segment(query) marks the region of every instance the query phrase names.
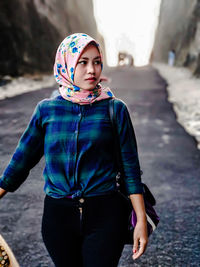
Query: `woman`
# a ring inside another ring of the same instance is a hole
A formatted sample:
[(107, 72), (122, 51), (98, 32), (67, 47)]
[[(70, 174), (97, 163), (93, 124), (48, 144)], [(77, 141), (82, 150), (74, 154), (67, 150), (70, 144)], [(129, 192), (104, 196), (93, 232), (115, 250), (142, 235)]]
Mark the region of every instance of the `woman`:
[[(103, 88), (100, 84), (102, 68), (102, 56), (98, 43), (92, 38), (86, 34), (78, 33), (66, 37), (58, 48), (55, 61), (54, 70), (55, 78), (59, 85), (60, 95), (54, 98), (41, 101), (37, 106), (30, 122), (22, 137), (14, 154), (0, 181), (1, 197), (8, 191), (15, 191), (27, 177), (31, 168), (35, 166), (43, 155), (45, 155), (45, 163), (44, 176), (45, 184), (44, 189), (46, 193), (42, 226), (42, 236), (47, 249), (55, 265), (61, 267), (72, 266), (99, 267), (108, 267), (117, 266), (124, 244), (124, 238), (127, 225), (127, 205), (123, 198), (117, 193), (116, 182), (117, 168), (115, 164), (114, 145), (108, 105), (110, 98), (114, 97), (109, 88)], [(129, 114), (125, 104), (121, 101), (116, 99), (114, 108), (118, 126), (118, 133), (120, 137), (121, 154), (125, 176), (124, 177), (127, 193), (130, 197), (137, 216), (137, 224), (134, 231), (133, 259), (137, 259), (144, 253), (147, 243), (147, 233), (146, 218), (143, 198), (139, 164), (135, 137), (132, 127), (128, 127), (131, 122)]]

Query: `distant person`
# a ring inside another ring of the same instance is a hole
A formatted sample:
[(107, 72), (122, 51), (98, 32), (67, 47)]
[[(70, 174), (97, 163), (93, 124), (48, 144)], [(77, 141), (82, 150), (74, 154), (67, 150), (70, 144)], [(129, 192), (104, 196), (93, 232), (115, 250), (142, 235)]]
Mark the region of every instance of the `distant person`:
[(175, 62), (175, 50), (173, 49), (169, 51), (168, 54), (168, 65), (173, 66), (174, 66)]
[(119, 52), (118, 55), (118, 65), (121, 66), (127, 65), (128, 66), (134, 66), (134, 60), (132, 55), (125, 52)]
[(127, 55), (128, 61), (128, 66), (132, 66), (130, 67), (134, 66), (134, 59), (132, 55), (130, 54)]
[(119, 66), (124, 65), (125, 65), (125, 60), (127, 56), (128, 55), (124, 52), (119, 52), (118, 55), (118, 64)]
[[(45, 183), (44, 190), (46, 194), (44, 205), (44, 210), (42, 222), (42, 236), (47, 249), (56, 267), (117, 267), (123, 249), (128, 217), (127, 204), (123, 197), (118, 192), (116, 186), (116, 177), (118, 169), (115, 163), (115, 154), (111, 122), (109, 116), (109, 100), (114, 97), (110, 89), (102, 87), (100, 83), (102, 70), (102, 56), (99, 45), (95, 40), (86, 34), (76, 33), (65, 38), (58, 48), (55, 60), (54, 71), (55, 78), (59, 86), (59, 96), (43, 100), (38, 103), (28, 126), (21, 138), (14, 154), (0, 180), (0, 194), (1, 198), (8, 191), (13, 192), (24, 182), (30, 171), (39, 161), (44, 154), (45, 158), (44, 179)], [(116, 98), (114, 106), (124, 171), (124, 177), (127, 193), (130, 197), (137, 216), (137, 224), (134, 231), (133, 259), (138, 258), (143, 254), (147, 245), (147, 225), (143, 198), (139, 164), (136, 141), (129, 113), (125, 104)]]

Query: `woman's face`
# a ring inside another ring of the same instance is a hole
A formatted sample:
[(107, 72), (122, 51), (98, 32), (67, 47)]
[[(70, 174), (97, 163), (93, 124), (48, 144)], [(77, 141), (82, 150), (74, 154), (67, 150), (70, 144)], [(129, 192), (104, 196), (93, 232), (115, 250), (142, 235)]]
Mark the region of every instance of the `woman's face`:
[(76, 66), (74, 76), (74, 84), (82, 89), (86, 90), (90, 90), (94, 89), (99, 82), (100, 81), (100, 77), (102, 70), (101, 61), (101, 57), (99, 52), (96, 46), (91, 44), (86, 47), (80, 57)]

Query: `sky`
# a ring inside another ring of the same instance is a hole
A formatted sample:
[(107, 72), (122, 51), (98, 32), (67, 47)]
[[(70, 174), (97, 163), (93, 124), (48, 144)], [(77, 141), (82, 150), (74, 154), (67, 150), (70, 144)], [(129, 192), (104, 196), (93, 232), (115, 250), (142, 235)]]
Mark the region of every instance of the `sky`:
[(109, 66), (115, 66), (118, 62), (118, 51), (127, 52), (133, 56), (135, 66), (143, 66), (148, 64), (153, 45), (155, 34), (159, 16), (159, 11), (161, 0), (93, 0), (95, 17), (97, 24), (98, 30), (104, 38), (106, 51), (106, 60)]

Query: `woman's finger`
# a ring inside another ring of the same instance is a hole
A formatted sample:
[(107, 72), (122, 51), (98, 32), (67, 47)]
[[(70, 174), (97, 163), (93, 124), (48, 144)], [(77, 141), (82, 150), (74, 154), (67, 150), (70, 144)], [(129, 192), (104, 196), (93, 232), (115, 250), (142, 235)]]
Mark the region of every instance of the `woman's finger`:
[(133, 250), (133, 254), (134, 254), (138, 251), (139, 239), (135, 237), (134, 238)]
[(140, 241), (140, 243), (139, 250), (138, 250), (133, 254), (133, 258), (134, 260), (140, 257), (145, 251), (147, 244), (147, 242), (145, 241)]

